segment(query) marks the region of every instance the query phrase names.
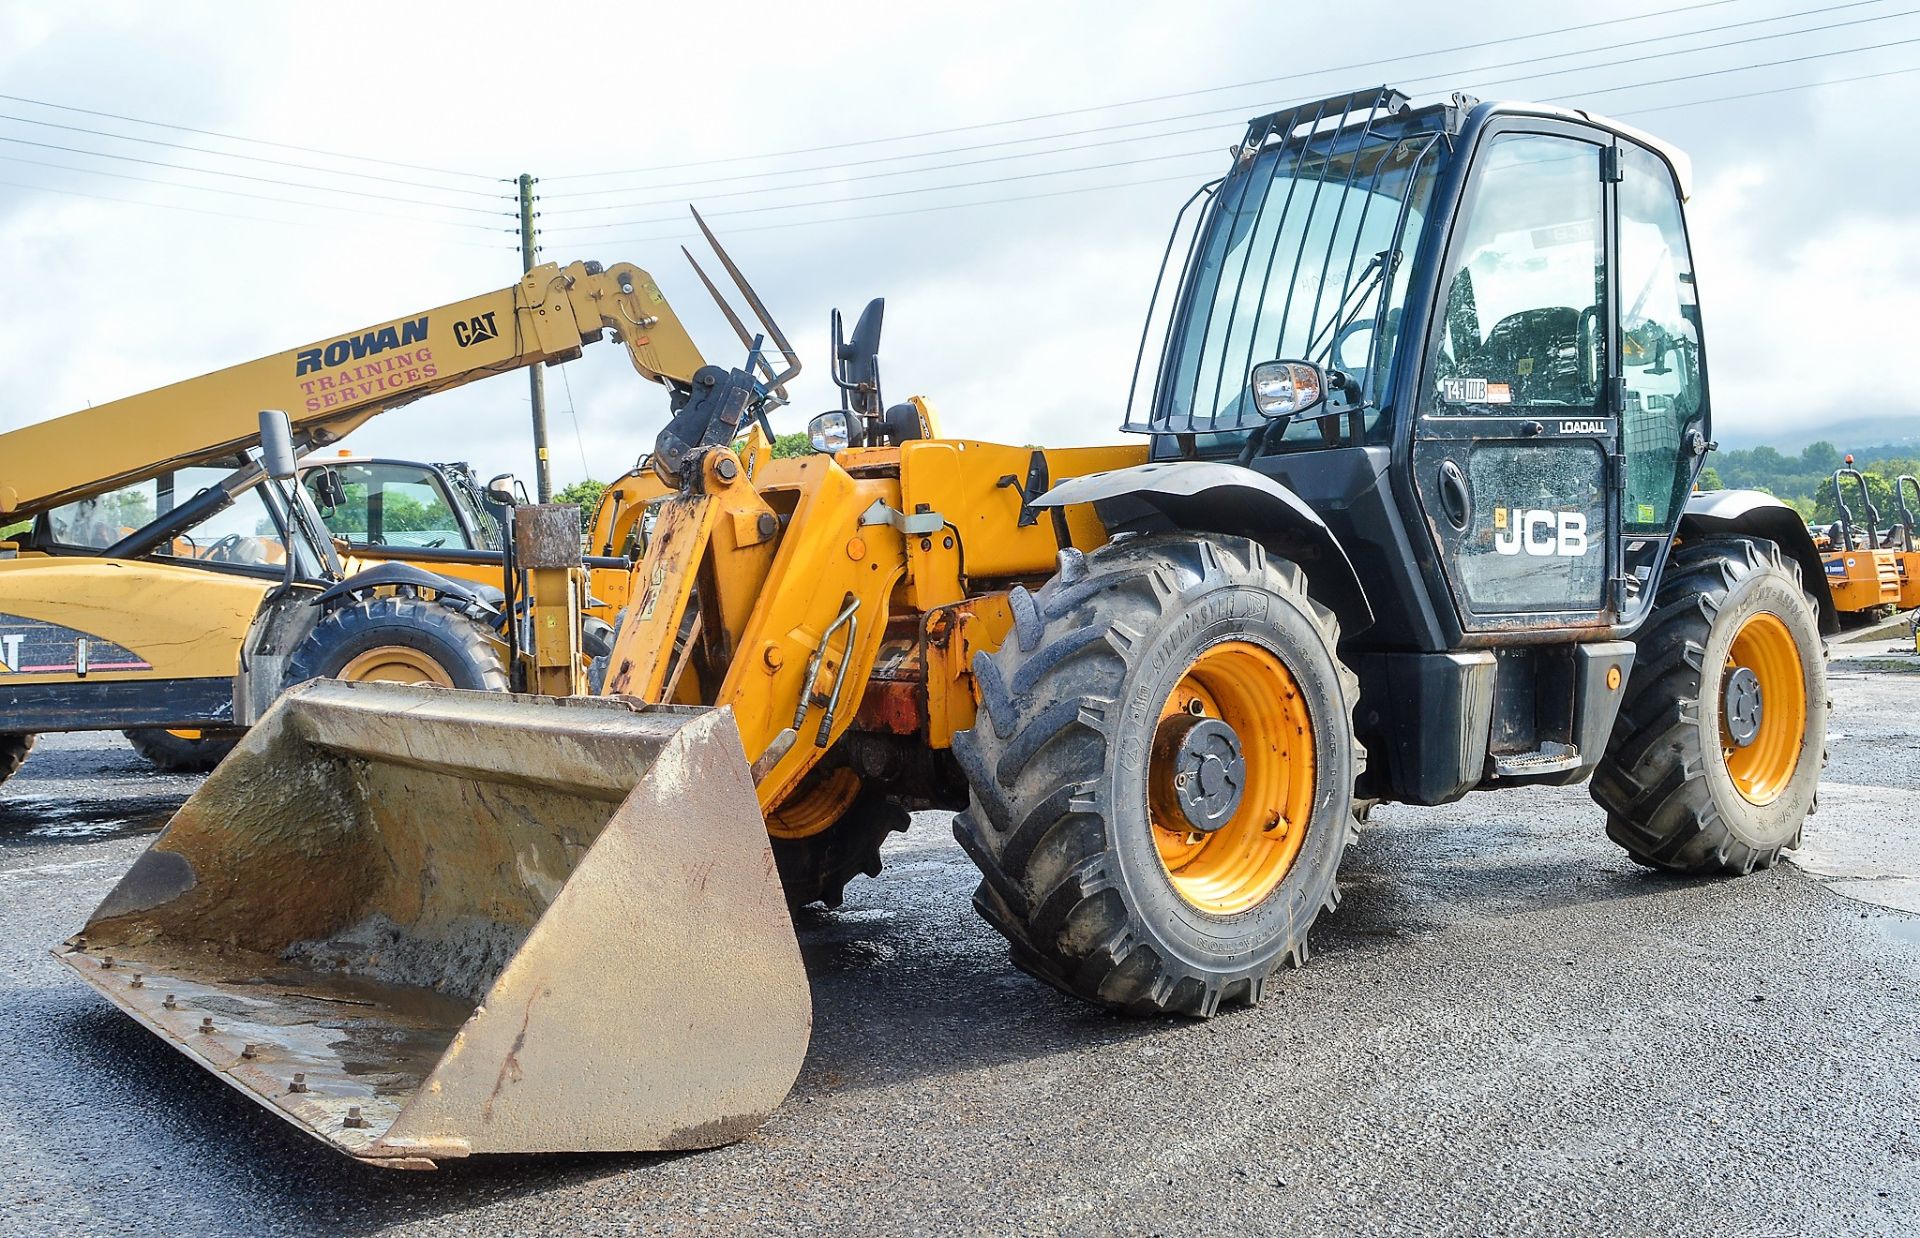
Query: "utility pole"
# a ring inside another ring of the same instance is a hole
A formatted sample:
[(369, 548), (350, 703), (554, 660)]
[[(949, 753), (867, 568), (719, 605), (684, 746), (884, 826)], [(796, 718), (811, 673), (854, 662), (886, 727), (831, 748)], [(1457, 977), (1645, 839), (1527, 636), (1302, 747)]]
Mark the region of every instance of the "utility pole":
[[(547, 417), (542, 368), (536, 365), (528, 367), (534, 445), (536, 450), (536, 500), (543, 505), (552, 501), (551, 469), (549, 459)], [(518, 179), (520, 230), (523, 273), (531, 270), (536, 263), (537, 252), (533, 186), (537, 179), (529, 174), (522, 174)]]

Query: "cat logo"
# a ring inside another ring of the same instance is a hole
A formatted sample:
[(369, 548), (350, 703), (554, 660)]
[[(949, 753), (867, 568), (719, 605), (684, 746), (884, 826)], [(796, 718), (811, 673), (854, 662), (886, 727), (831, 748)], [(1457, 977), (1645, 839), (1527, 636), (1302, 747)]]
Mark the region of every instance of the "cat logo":
[(484, 314), (456, 321), (453, 328), (455, 340), (459, 347), (465, 348), (481, 342), (498, 338), (499, 332), (495, 322), (495, 311), (490, 311)]
[(1580, 557), (1587, 552), (1589, 544), (1585, 515), (1579, 513), (1534, 509), (1494, 508), (1494, 549), (1501, 555), (1517, 555), (1523, 552), (1530, 556)]
[(24, 634), (5, 633), (0, 635), (0, 672), (9, 672), (18, 665), (22, 647), (26, 639)]

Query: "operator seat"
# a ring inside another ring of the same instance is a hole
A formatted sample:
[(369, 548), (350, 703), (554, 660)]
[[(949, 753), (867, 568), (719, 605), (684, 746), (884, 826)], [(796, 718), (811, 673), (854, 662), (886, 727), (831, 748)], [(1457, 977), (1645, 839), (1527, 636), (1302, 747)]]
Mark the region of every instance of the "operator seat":
[(1579, 370), (1579, 311), (1569, 307), (1547, 307), (1518, 311), (1498, 321), (1486, 339), (1483, 355), (1488, 379), (1513, 383), (1512, 400), (1517, 404), (1583, 405), (1590, 403), (1593, 395), (1582, 387)]

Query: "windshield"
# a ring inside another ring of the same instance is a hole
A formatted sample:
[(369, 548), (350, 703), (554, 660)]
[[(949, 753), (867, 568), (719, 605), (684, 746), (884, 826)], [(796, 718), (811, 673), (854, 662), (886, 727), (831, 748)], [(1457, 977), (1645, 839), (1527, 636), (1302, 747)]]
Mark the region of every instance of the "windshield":
[[(1340, 370), (1355, 379), (1362, 405), (1377, 409), (1384, 397), (1411, 267), (1408, 257), (1420, 236), (1438, 165), (1439, 134), (1429, 131), (1382, 133), (1365, 124), (1316, 133), (1267, 147), (1237, 169), (1217, 190), (1190, 255), (1177, 310), (1169, 327), (1148, 423), (1128, 427), (1162, 433), (1242, 433), (1261, 422), (1247, 387), (1253, 366), (1274, 359), (1310, 360)], [(1275, 438), (1321, 441), (1316, 423), (1305, 420)]]
[[(447, 492), (436, 472), (427, 466), (399, 462), (343, 462), (306, 470), (303, 480), (333, 536), (356, 546), (470, 549), (469, 538), (454, 508), (456, 502)], [(327, 490), (338, 486), (337, 503), (327, 504)]]
[(453, 500), (464, 515), (466, 523), (474, 532), (475, 548), (503, 549), (504, 541), (498, 519), (486, 508), (482, 490), (467, 466), (460, 464), (441, 465), (448, 482)]
[[(229, 477), (230, 468), (209, 465), (179, 469), (49, 510), (41, 517), (45, 543), (63, 549), (101, 552), (172, 512), (174, 508)], [(272, 486), (258, 483), (236, 493), (231, 503), (170, 536), (151, 552), (148, 558), (282, 573), (287, 557), (284, 509)], [(322, 566), (322, 557), (305, 536), (296, 537), (298, 574), (309, 577)]]

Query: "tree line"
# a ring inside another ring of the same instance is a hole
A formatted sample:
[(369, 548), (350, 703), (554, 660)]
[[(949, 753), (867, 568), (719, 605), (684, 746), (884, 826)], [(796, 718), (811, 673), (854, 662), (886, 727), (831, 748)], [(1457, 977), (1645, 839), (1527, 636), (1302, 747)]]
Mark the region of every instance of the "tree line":
[[(1833, 473), (1843, 465), (1844, 454), (1833, 444), (1823, 440), (1809, 444), (1797, 454), (1787, 454), (1770, 445), (1715, 452), (1704, 469), (1699, 484), (1702, 490), (1729, 488), (1764, 490), (1788, 503), (1813, 525), (1827, 525), (1838, 519)], [(1884, 529), (1896, 519), (1898, 507), (1893, 491), (1895, 478), (1902, 474), (1920, 477), (1920, 459), (1899, 455), (1894, 448), (1880, 448), (1856, 453), (1856, 467), (1866, 476), (1868, 493)], [(1866, 514), (1856, 484), (1849, 478), (1843, 495), (1855, 521), (1864, 522)], [(1907, 503), (1920, 517), (1920, 503), (1910, 483), (1907, 489)]]

